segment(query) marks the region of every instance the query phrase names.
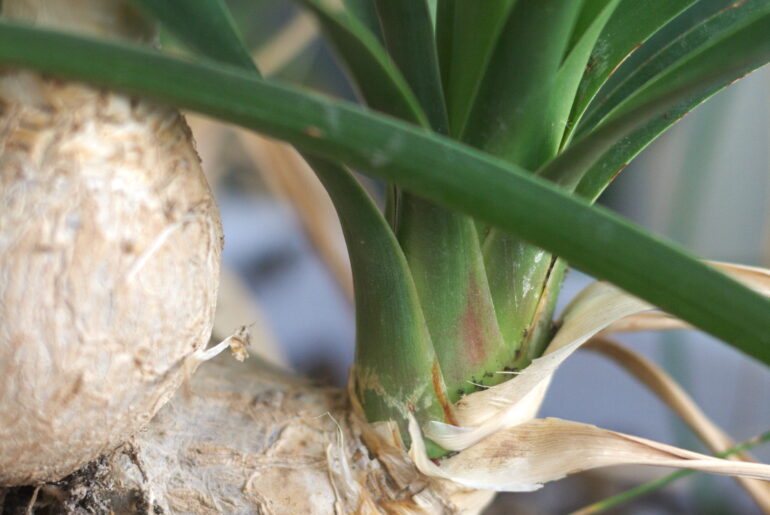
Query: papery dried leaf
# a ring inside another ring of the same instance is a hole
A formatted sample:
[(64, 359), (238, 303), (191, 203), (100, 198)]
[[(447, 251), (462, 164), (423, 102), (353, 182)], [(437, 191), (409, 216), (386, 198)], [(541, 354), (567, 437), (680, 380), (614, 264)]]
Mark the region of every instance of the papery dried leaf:
[(592, 425), (549, 418), (534, 420), (500, 431), (456, 455), (441, 462), (440, 467), (426, 458), (416, 422), (410, 425), (413, 441), (420, 445), (413, 445), (410, 455), (421, 472), (427, 475), (450, 480), (467, 487), (501, 491), (530, 491), (540, 488), (543, 483), (560, 479), (570, 474), (600, 467), (622, 465), (646, 465), (689, 469), (718, 474), (770, 480), (770, 466), (756, 463), (737, 462), (715, 458), (637, 437), (602, 429)]
[(535, 360), (514, 378), (497, 386), (464, 397), (456, 404), (456, 416), (460, 427), (431, 421), (426, 427), (427, 436), (446, 449), (462, 450), (503, 428), (510, 427), (534, 418), (553, 374), (561, 363), (591, 337), (613, 322), (634, 313), (652, 309), (650, 305), (605, 282), (598, 282), (591, 285), (578, 295), (564, 311), (561, 328), (549, 346), (544, 356)]
[[(661, 368), (637, 353), (613, 341), (597, 337), (590, 340), (583, 348), (597, 352), (614, 361), (637, 378), (679, 415), (684, 422), (693, 430), (712, 452), (721, 453), (735, 446), (734, 442), (713, 422), (705, 414), (679, 384)], [(770, 484), (740, 477), (736, 479), (765, 513), (770, 513)], [(739, 453), (727, 459), (735, 461), (755, 461), (746, 453)]]
[(721, 262), (712, 262), (710, 264), (738, 281), (743, 283), (750, 288), (763, 295), (770, 296), (770, 270), (764, 268)]
[(678, 330), (681, 329), (692, 329), (693, 326), (667, 313), (658, 311), (651, 311), (631, 315), (613, 323), (603, 330), (601, 334), (607, 335), (621, 333), (647, 331)]

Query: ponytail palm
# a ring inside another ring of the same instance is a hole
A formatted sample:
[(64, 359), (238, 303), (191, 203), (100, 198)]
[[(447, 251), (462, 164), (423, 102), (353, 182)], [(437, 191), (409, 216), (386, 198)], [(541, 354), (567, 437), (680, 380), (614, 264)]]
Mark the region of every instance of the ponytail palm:
[[(301, 0), (300, 5), (315, 14), (360, 96), (362, 107), (262, 78), (247, 56), (224, 4), (217, 0), (135, 1), (192, 49), (196, 60), (184, 60), (142, 48), (99, 42), (4, 22), (0, 26), (0, 61), (146, 96), (246, 127), (292, 143), (306, 157), (336, 205), (348, 246), (355, 284), (357, 344), (350, 391), (369, 424), (395, 426), (421, 472), (475, 488), (529, 490), (580, 468), (564, 457), (542, 454), (557, 436), (578, 446), (587, 439), (585, 468), (624, 462), (597, 457), (600, 445), (633, 461), (768, 479), (767, 466), (726, 462), (578, 424), (533, 418), (551, 375), (565, 358), (596, 334), (628, 316), (656, 308), (709, 333), (765, 364), (770, 364), (770, 300), (708, 264), (592, 203), (630, 160), (680, 118), (727, 85), (770, 60), (770, 2), (710, 0), (502, 0), (478, 2), (458, 0), (346, 0), (342, 11), (317, 0)], [(606, 281), (576, 299), (558, 322), (553, 319), (555, 302), (568, 264)], [(517, 453), (498, 452), (506, 478), (497, 478), (489, 449), (512, 449), (522, 437), (532, 442), (527, 468), (513, 468)], [(387, 183), (387, 205), (382, 213), (355, 178), (354, 169)], [(427, 458), (442, 458), (450, 451), (462, 451), (436, 465)]]

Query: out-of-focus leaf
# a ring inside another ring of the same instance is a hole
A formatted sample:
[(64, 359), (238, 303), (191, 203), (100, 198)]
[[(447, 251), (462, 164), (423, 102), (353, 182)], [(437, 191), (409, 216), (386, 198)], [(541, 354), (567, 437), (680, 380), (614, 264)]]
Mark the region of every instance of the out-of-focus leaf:
[(357, 17), (360, 22), (382, 43), (383, 39), (380, 23), (375, 3), (375, 0), (344, 0), (344, 5), (350, 16)]
[[(690, 469), (686, 469), (677, 471), (665, 476), (599, 501), (574, 512), (570, 515), (591, 515), (604, 512), (617, 506), (651, 493), (672, 483), (677, 480), (697, 473), (697, 471)], [(741, 453), (750, 449), (757, 445), (770, 441), (770, 430), (756, 437), (739, 444), (727, 451), (717, 454), (716, 457), (726, 458)]]
[(341, 13), (333, 11), (317, 0), (301, 0), (302, 4), (311, 10), (318, 18), (325, 32), (331, 40), (338, 53), (342, 58), (362, 96), (370, 107), (424, 126), (428, 126), (428, 121), (413, 92), (376, 37), (355, 17), (346, 17)]
[(436, 9), (436, 22), (435, 26), (437, 53), (441, 77), (444, 91), (448, 94), (451, 66), (453, 41), (454, 13), (457, 0), (437, 0)]
[(195, 50), (215, 60), (246, 68), (254, 68), (253, 61), (236, 31), (232, 17), (223, 0), (133, 0), (139, 5), (184, 39)]

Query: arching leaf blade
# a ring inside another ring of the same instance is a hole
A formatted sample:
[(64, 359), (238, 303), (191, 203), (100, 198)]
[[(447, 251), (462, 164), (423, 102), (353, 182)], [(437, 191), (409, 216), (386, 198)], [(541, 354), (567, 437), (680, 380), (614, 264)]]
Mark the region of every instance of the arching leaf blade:
[(374, 0), (344, 0), (344, 6), (349, 15), (357, 18), (378, 40), (382, 45), (383, 41), (383, 37), (375, 3)]
[[(554, 128), (548, 135), (551, 139), (547, 143), (547, 147), (560, 149), (572, 131), (569, 125), (569, 119), (578, 89), (592, 51), (595, 47), (598, 37), (621, 0), (603, 0), (602, 7), (591, 20), (587, 27), (581, 29), (581, 34), (569, 51), (557, 74), (552, 101), (550, 108), (551, 112), (548, 116)], [(587, 2), (595, 5), (598, 2)]]
[(461, 134), (482, 79), (503, 27), (516, 0), (505, 0), (493, 2), (474, 2), (445, 0), (441, 4), (454, 6), (451, 20), (444, 21), (440, 17), (439, 37), (446, 33), (447, 42), (442, 44), (450, 48), (444, 51), (449, 57), (444, 57), (446, 96), (452, 134), (457, 137)]
[(535, 2), (516, 2), (501, 31), (492, 55), (487, 65), (467, 121), (461, 133), (463, 141), (531, 170), (556, 153), (556, 149), (547, 148), (547, 134), (553, 130), (546, 115), (557, 73), (561, 64), (582, 0), (566, 3), (561, 0), (542, 0)]
[(594, 200), (621, 169), (648, 144), (691, 110), (717, 92), (748, 73), (770, 61), (770, 14), (765, 14), (743, 25), (740, 29), (712, 42), (708, 48), (668, 69), (620, 105), (604, 124), (577, 142), (543, 170), (543, 175), (559, 182), (569, 188), (577, 187), (576, 193)]
[(624, 60), (662, 27), (697, 1), (695, 0), (647, 0), (643, 2), (636, 0), (622, 0), (603, 30), (595, 46), (577, 94), (570, 118), (569, 126), (575, 127), (579, 122), (588, 105), (608, 78), (617, 70)]
[(345, 64), (362, 97), (370, 107), (420, 125), (427, 126), (428, 121), (413, 92), (376, 37), (355, 17), (346, 17), (344, 13), (336, 12), (325, 6), (319, 0), (300, 0), (302, 5), (308, 8), (317, 16), (322, 27)]
[(657, 76), (679, 63), (709, 49), (716, 41), (742, 28), (745, 24), (770, 12), (770, 4), (765, 0), (748, 0), (737, 5), (733, 2), (726, 8), (709, 17), (702, 20), (687, 31), (672, 39), (666, 46), (650, 57), (610, 91), (603, 93), (601, 98), (597, 99), (596, 106), (586, 116), (582, 124), (582, 130), (587, 131), (596, 126), (619, 104), (633, 95)]
[(439, 69), (437, 51), (429, 6), (426, 0), (374, 0), (380, 20), (386, 48), (389, 54), (410, 86), (434, 130), (441, 133), (448, 133), (448, 126), (444, 95)]
[(407, 190), (511, 232), (570, 261), (576, 267), (615, 284), (727, 342), (766, 363), (770, 363), (770, 302), (689, 255), (597, 206), (571, 196), (554, 185), (499, 159), (400, 121), (270, 81), (254, 78), (233, 68), (203, 63), (191, 63), (137, 48), (0, 22), (0, 63), (21, 66), (153, 98), (282, 138), (313, 154), (342, 161), (387, 180), (394, 181)]

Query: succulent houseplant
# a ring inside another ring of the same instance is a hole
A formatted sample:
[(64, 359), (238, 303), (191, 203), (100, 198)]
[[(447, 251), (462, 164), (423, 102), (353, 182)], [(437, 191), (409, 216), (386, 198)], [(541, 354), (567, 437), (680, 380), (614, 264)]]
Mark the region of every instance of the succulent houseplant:
[[(770, 358), (770, 271), (733, 265), (704, 263), (593, 203), (620, 171), (655, 138), (713, 94), (770, 60), (770, 0), (345, 0), (343, 6), (317, 0), (298, 0), (301, 7), (313, 13), (346, 69), (364, 107), (261, 77), (222, 0), (4, 0), (0, 34), (0, 185), (1, 367), (0, 484), (54, 481), (104, 454), (90, 497), (113, 511), (144, 509), (185, 512), (273, 512), (478, 512), (496, 491), (529, 491), (579, 470), (627, 463), (676, 467), (737, 476), (761, 508), (770, 511), (770, 469), (741, 453), (720, 459), (575, 422), (535, 417), (557, 366), (585, 343), (612, 356), (667, 400), (715, 453), (731, 452), (733, 444), (659, 368), (605, 338), (610, 332), (695, 326), (765, 364)], [(181, 117), (161, 104), (194, 111), (286, 141), (301, 153), (331, 197), (345, 236), (354, 280), (357, 340), (347, 395), (296, 383), (265, 368), (247, 371), (225, 362), (206, 365), (189, 380), (194, 396), (180, 394), (144, 431), (110, 454), (140, 429), (209, 353), (202, 349), (210, 331), (220, 248), (219, 221)], [(602, 279), (585, 290), (555, 319), (555, 303), (568, 265)], [(169, 56), (151, 47), (153, 19), (189, 48), (189, 57)], [(352, 171), (379, 178), (386, 184), (385, 207), (381, 211)], [(270, 467), (293, 470), (286, 480), (271, 477)], [(197, 459), (180, 458), (193, 448)]]

